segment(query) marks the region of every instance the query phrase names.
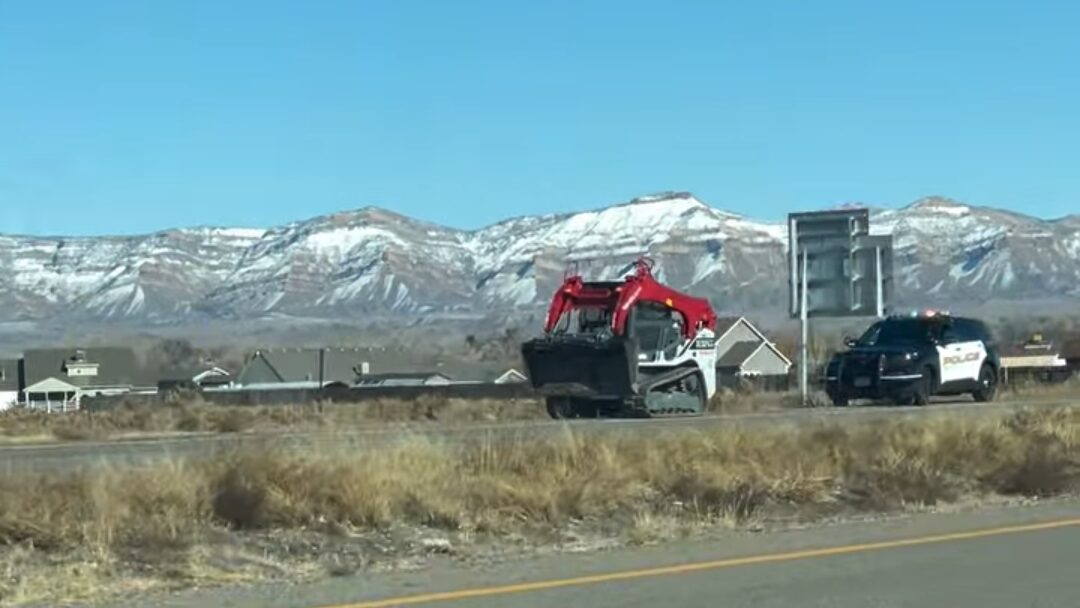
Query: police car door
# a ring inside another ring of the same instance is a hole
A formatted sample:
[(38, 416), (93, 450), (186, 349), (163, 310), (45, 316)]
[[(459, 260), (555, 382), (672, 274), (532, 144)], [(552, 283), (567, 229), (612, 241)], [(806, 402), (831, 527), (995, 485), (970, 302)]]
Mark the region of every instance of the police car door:
[(981, 340), (973, 340), (971, 335), (956, 324), (948, 323), (942, 329), (938, 349), (940, 360), (941, 384), (956, 382), (977, 381), (982, 364), (986, 357), (985, 346)]

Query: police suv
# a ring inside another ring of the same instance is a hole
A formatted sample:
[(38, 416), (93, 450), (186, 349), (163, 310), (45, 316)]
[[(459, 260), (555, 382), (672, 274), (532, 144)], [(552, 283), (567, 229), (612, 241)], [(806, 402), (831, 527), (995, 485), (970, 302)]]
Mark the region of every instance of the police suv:
[(931, 395), (972, 394), (976, 402), (993, 400), (998, 385), (1000, 362), (989, 331), (983, 321), (927, 311), (907, 316), (893, 316), (875, 323), (857, 340), (845, 339), (848, 350), (835, 355), (826, 367), (825, 382), (826, 392), (835, 405), (847, 405), (851, 399), (887, 399), (899, 404), (925, 405)]

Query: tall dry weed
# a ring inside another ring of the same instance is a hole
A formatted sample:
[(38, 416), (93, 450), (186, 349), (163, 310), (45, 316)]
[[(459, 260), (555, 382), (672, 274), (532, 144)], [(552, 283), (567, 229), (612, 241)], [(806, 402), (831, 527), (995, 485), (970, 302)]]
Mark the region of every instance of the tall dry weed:
[(266, 451), (242, 452), (221, 460), (166, 463), (145, 468), (44, 475), (0, 475), (0, 543), (49, 550), (92, 547), (104, 554), (119, 551), (181, 550), (197, 542), (201, 533), (217, 525), (239, 529), (316, 528), (329, 524), (376, 529), (403, 523), (453, 530), (504, 531), (521, 526), (556, 528), (578, 520), (610, 521), (618, 525), (668, 529), (667, 519), (744, 520), (767, 516), (770, 510), (827, 507), (885, 509), (934, 504), (993, 494), (1051, 495), (1080, 489), (1080, 414), (1073, 410), (1023, 412), (1008, 417), (981, 420), (940, 415), (918, 420), (780, 427), (758, 430), (669, 431), (620, 436), (573, 433), (569, 428), (556, 437), (510, 439), (496, 436), (475, 443), (442, 443), (420, 437), (376, 451), (303, 453)]

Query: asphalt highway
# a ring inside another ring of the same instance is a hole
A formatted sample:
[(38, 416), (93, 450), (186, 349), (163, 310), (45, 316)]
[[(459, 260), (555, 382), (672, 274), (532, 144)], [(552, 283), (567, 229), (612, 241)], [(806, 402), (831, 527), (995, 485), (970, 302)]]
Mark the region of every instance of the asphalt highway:
[(187, 457), (210, 457), (243, 448), (286, 450), (340, 449), (354, 451), (382, 447), (419, 437), (429, 441), (462, 444), (472, 441), (519, 441), (554, 436), (570, 430), (576, 433), (621, 434), (723, 428), (749, 428), (834, 421), (863, 421), (943, 415), (983, 416), (1003, 413), (1024, 408), (1074, 407), (1080, 404), (1080, 400), (1045, 400), (1004, 401), (991, 403), (958, 402), (938, 403), (923, 407), (886, 407), (882, 406), (796, 409), (736, 415), (716, 415), (651, 419), (614, 419), (559, 421), (537, 421), (458, 425), (430, 423), (378, 427), (364, 430), (219, 434), (201, 434), (167, 437), (78, 442), (49, 442), (0, 446), (0, 472), (70, 470), (98, 466), (137, 465), (168, 458)]

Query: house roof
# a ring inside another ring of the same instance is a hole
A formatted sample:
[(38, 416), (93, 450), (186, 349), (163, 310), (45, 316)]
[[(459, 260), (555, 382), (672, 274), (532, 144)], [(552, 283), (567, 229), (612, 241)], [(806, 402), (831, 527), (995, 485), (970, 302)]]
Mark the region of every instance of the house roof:
[(146, 362), (145, 373), (158, 381), (189, 381), (200, 375), (211, 372), (217, 375), (231, 375), (230, 370), (225, 369), (212, 361), (202, 361), (200, 362), (188, 362), (177, 364), (168, 364), (156, 365), (152, 362)]
[(27, 386), (25, 390), (30, 393), (61, 393), (74, 392), (78, 391), (81, 385), (77, 385), (54, 376), (43, 379), (38, 382)]
[(510, 368), (490, 381), (497, 383), (512, 381), (526, 381), (529, 379), (526, 375), (515, 368)]
[[(31, 386), (47, 378), (56, 378), (68, 384), (79, 387), (156, 385), (157, 379), (138, 363), (133, 349), (121, 347), (101, 347), (81, 349), (70, 348), (56, 349), (31, 349), (24, 352), (24, 386)], [(98, 364), (97, 376), (68, 376), (64, 370), (66, 362), (73, 361), (77, 352), (84, 353), (85, 362)]]
[(1055, 344), (1047, 342), (1040, 344), (1029, 344), (1025, 343), (1015, 344), (1006, 344), (999, 347), (999, 355), (1013, 357), (1044, 357), (1050, 355), (1056, 355), (1059, 351)]
[(760, 341), (741, 341), (734, 344), (718, 359), (716, 365), (723, 368), (739, 367), (766, 344)]
[(779, 350), (771, 340), (748, 320), (744, 317), (723, 317), (717, 319), (716, 330), (716, 334), (718, 341), (722, 338), (738, 323), (743, 323), (768, 346), (767, 347), (780, 357), (789, 366), (793, 364), (789, 357)]
[(226, 369), (215, 366), (211, 366), (190, 377), (190, 379), (196, 381), (210, 379), (218, 379), (226, 381), (230, 380), (232, 375)]
[[(318, 381), (320, 377), (319, 365), (320, 361), (320, 349), (267, 349), (258, 351), (249, 358), (248, 362), (237, 378), (239, 383), (244, 384), (252, 382), (255, 367), (265, 365), (273, 379), (280, 382), (295, 382)], [(324, 369), (322, 377), (324, 382), (341, 382), (352, 385), (357, 375), (354, 369), (370, 357), (366, 350), (337, 348), (327, 348), (324, 352)]]
[(741, 317), (717, 317), (716, 324), (715, 333), (718, 339), (724, 336), (728, 331), (742, 320), (745, 320)]
[(1046, 335), (1042, 332), (1036, 331), (1023, 341), (1018, 341), (998, 345), (998, 351), (999, 355), (1011, 357), (1042, 357), (1050, 355), (1057, 355), (1060, 350), (1057, 340), (1047, 339)]
[(440, 372), (389, 372), (391, 373), (369, 374), (362, 377), (363, 380), (379, 381), (386, 380), (426, 380), (435, 377), (441, 377), (450, 380), (450, 377)]
[(18, 391), (20, 387), (19, 382), (19, 360), (15, 359), (0, 359), (0, 392), (5, 392)]

